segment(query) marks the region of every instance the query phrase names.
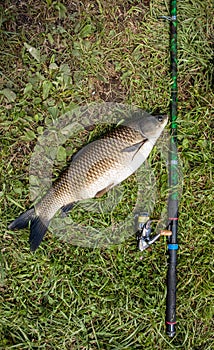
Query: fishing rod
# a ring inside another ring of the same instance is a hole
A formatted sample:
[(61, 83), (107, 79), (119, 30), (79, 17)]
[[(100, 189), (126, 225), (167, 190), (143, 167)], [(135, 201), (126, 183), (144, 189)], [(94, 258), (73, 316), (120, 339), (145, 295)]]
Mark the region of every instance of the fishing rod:
[(170, 13), (170, 43), (171, 65), (171, 76), (172, 80), (171, 91), (170, 117), (171, 125), (171, 133), (168, 159), (169, 175), (169, 190), (170, 190), (168, 202), (168, 215), (169, 223), (168, 228), (172, 233), (172, 235), (168, 237), (168, 260), (167, 283), (166, 310), (166, 316), (165, 320), (166, 324), (166, 332), (169, 337), (174, 337), (176, 333), (176, 293), (177, 273), (176, 269), (177, 263), (177, 258), (178, 242), (177, 238), (178, 232), (178, 199), (179, 195), (178, 190), (178, 162), (177, 139), (177, 96), (178, 92), (177, 79), (177, 0), (171, 0)]
[(177, 239), (178, 231), (178, 201), (179, 197), (178, 186), (179, 181), (178, 172), (178, 162), (177, 139), (177, 96), (178, 92), (177, 81), (177, 0), (171, 0), (170, 7), (170, 16), (161, 16), (160, 18), (165, 19), (170, 21), (170, 50), (171, 68), (170, 66), (172, 80), (171, 91), (170, 116), (171, 128), (171, 133), (168, 156), (169, 186), (168, 209), (168, 225), (166, 230), (161, 230), (159, 233), (152, 237), (151, 221), (147, 212), (143, 212), (135, 215), (135, 223), (137, 231), (137, 241), (138, 249), (142, 251), (148, 248), (152, 244), (161, 236), (167, 236), (168, 250), (167, 290), (166, 303), (166, 315), (165, 319), (166, 327), (166, 332), (169, 337), (174, 337), (176, 333), (176, 293), (177, 273), (176, 269), (177, 263), (177, 257), (178, 243)]

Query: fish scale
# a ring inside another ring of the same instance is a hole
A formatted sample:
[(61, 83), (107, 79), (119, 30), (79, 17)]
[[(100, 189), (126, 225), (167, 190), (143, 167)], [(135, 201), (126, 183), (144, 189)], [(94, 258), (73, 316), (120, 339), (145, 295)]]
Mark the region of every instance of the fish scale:
[(26, 227), (30, 220), (30, 240), (31, 250), (35, 250), (40, 244), (52, 218), (61, 207), (65, 212), (74, 203), (82, 200), (101, 196), (111, 188), (115, 186), (124, 180), (138, 169), (148, 156), (157, 140), (164, 128), (168, 120), (167, 116), (152, 116), (144, 112), (133, 116), (133, 118), (118, 127), (98, 140), (91, 142), (80, 150), (73, 158), (69, 167), (57, 180), (42, 199), (33, 208), (22, 214), (8, 226), (11, 229)]

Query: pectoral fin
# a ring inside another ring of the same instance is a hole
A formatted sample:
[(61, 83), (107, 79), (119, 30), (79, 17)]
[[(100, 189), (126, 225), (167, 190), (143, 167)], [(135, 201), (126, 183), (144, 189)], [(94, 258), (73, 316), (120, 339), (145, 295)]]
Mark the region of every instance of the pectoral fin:
[(127, 147), (121, 150), (123, 151), (120, 152), (137, 152), (147, 140), (147, 139), (141, 141), (140, 142), (133, 145)]

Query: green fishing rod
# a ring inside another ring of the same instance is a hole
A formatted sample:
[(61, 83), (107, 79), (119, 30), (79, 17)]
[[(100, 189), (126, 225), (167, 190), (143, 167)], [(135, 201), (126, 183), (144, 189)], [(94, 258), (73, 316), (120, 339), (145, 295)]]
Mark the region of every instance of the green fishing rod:
[(177, 81), (177, 0), (171, 0), (170, 17), (170, 40), (171, 74), (172, 81), (171, 90), (170, 116), (171, 126), (171, 131), (168, 160), (169, 174), (169, 187), (168, 210), (168, 217), (169, 221), (168, 230), (170, 230), (172, 234), (168, 238), (168, 260), (167, 283), (166, 312), (166, 332), (169, 337), (174, 337), (176, 333), (176, 295), (177, 271), (176, 273), (178, 242), (177, 238), (178, 230), (178, 177), (178, 163), (177, 140), (177, 96), (178, 92)]
[(135, 214), (135, 221), (137, 236), (137, 245), (139, 250), (142, 251), (148, 248), (152, 244), (161, 236), (167, 236), (168, 254), (167, 286), (166, 307), (166, 315), (165, 319), (167, 336), (174, 337), (176, 333), (176, 293), (177, 273), (176, 269), (177, 263), (177, 258), (178, 242), (177, 238), (178, 232), (178, 213), (179, 193), (178, 189), (179, 181), (178, 155), (177, 144), (177, 97), (178, 93), (177, 80), (177, 0), (171, 0), (170, 7), (170, 16), (160, 16), (160, 18), (170, 21), (170, 58), (171, 64), (170, 66), (172, 82), (171, 89), (170, 116), (170, 125), (171, 131), (168, 156), (168, 180), (169, 184), (168, 209), (168, 222), (166, 230), (162, 230), (154, 236), (151, 236), (152, 229), (151, 226), (152, 220), (150, 220), (148, 211)]

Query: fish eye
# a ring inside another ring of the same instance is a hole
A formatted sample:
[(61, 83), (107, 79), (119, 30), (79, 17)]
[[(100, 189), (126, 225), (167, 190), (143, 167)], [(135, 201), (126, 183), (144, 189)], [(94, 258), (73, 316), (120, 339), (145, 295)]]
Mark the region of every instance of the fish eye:
[(158, 121), (161, 122), (163, 121), (163, 117), (162, 116), (158, 116)]

